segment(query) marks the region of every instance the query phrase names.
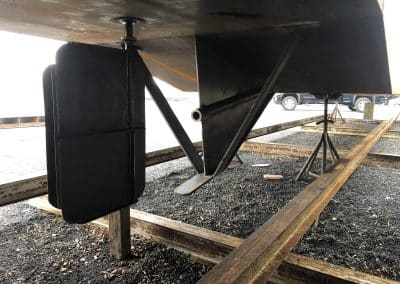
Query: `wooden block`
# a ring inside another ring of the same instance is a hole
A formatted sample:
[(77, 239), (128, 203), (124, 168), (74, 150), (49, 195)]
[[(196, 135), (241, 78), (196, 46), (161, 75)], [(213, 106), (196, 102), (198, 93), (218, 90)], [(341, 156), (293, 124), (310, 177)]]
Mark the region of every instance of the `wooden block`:
[(283, 178), (283, 176), (282, 175), (272, 174), (264, 174), (264, 179), (269, 180), (282, 180)]
[(114, 257), (119, 260), (126, 259), (129, 255), (131, 251), (130, 228), (130, 207), (126, 207), (114, 212), (109, 215), (109, 228), (110, 250), (110, 254)]
[(253, 164), (252, 167), (269, 167), (272, 165), (268, 163), (261, 163), (259, 164)]

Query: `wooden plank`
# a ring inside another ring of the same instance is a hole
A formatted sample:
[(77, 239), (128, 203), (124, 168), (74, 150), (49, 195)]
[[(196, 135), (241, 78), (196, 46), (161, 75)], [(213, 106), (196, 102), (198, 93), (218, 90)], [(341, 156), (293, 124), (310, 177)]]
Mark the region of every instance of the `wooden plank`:
[(204, 261), (215, 264), (219, 262), (235, 247), (239, 245), (243, 240), (225, 235), (221, 233), (211, 231), (200, 227), (169, 219), (164, 217), (151, 214), (141, 211), (131, 209), (131, 226), (132, 234), (137, 234), (166, 244), (170, 246), (195, 256)]
[(47, 193), (47, 176), (43, 175), (45, 176), (40, 176), (0, 185), (0, 206), (2, 206), (32, 198), (37, 196), (42, 195)]
[[(40, 177), (35, 177), (30, 179), (17, 181), (9, 184), (0, 184), (0, 206), (21, 201), (41, 195), (46, 194), (47, 192), (47, 176), (42, 176)], [(180, 146), (173, 147), (146, 153), (146, 160), (145, 162), (146, 166), (150, 166), (158, 164), (183, 157), (186, 155)], [(321, 116), (317, 116), (308, 118), (262, 128), (256, 129), (251, 131), (248, 137), (248, 139), (269, 134), (271, 133), (289, 128), (298, 126), (321, 119)], [(202, 151), (202, 141), (194, 143), (196, 150), (200, 152)], [(45, 188), (41, 185), (45, 183)]]
[(322, 116), (316, 116), (302, 119), (283, 123), (269, 126), (252, 130), (248, 135), (246, 139), (246, 140), (251, 139), (269, 134), (288, 129), (303, 125), (309, 123), (322, 120), (324, 116), (320, 115)]
[[(279, 124), (274, 125), (256, 129), (253, 129), (249, 134), (246, 139), (251, 139), (269, 134), (280, 131), (310, 123), (321, 120), (324, 116), (316, 116)], [(161, 163), (167, 161), (183, 157), (185, 156), (184, 152), (180, 146), (175, 146), (177, 147), (173, 147), (149, 153), (146, 154), (146, 166), (149, 166)], [(193, 143), (197, 151), (202, 152), (202, 140), (197, 142)]]
[[(40, 176), (4, 184), (0, 184), (0, 206), (18, 202), (38, 196), (42, 195), (47, 194), (47, 177), (46, 175)], [(151, 152), (146, 154), (146, 166), (154, 165), (175, 159), (184, 156), (184, 152), (182, 151), (180, 147), (173, 147), (165, 149)], [(201, 143), (197, 143), (199, 144), (195, 144), (196, 147), (201, 149)]]
[[(158, 164), (176, 159), (183, 157), (185, 157), (185, 153), (184, 152), (180, 146), (174, 146), (176, 147), (172, 147), (147, 153), (146, 154), (146, 160), (145, 162), (146, 166), (150, 166)], [(202, 142), (196, 142), (195, 141), (194, 146), (198, 152), (202, 152)]]
[(112, 213), (108, 216), (109, 224), (110, 255), (120, 260), (125, 259), (129, 256), (131, 250), (130, 227), (130, 207), (126, 207)]
[[(366, 129), (359, 129), (347, 127), (335, 126), (329, 126), (328, 128), (328, 132), (332, 134), (343, 135), (362, 136), (366, 136), (369, 134), (370, 130)], [(321, 126), (313, 125), (305, 125), (302, 127), (302, 131), (316, 133), (314, 132), (320, 133), (322, 132), (322, 128)], [(398, 139), (400, 139), (400, 132), (396, 131), (388, 130), (388, 132), (383, 135), (383, 138)]]
[(396, 119), (394, 118), (382, 123), (377, 127), (358, 145), (335, 164), (326, 172), (308, 186), (282, 208), (232, 252), (202, 278), (198, 283), (248, 283), (252, 282), (265, 283), (286, 257), (288, 252), (292, 249), (347, 180), (381, 137)]
[(0, 129), (20, 128), (27, 127), (39, 127), (44, 125), (44, 117), (42, 116), (33, 116), (29, 117), (12, 117), (0, 118)]
[[(246, 142), (242, 144), (240, 150), (243, 151), (254, 152), (266, 154), (287, 156), (302, 157), (308, 157), (311, 153), (313, 149), (312, 147), (297, 145), (270, 143)], [(386, 167), (395, 168), (400, 168), (400, 155), (396, 155), (385, 153), (376, 153), (370, 152), (367, 156), (362, 162), (362, 164), (371, 165), (378, 165)], [(338, 151), (340, 156), (345, 155), (347, 151)]]
[(11, 129), (20, 128), (37, 127), (41, 127), (45, 125), (45, 123), (43, 122), (27, 122), (29, 123), (24, 123), (10, 124), (6, 124), (0, 125), (0, 129)]
[(200, 187), (212, 179), (212, 176), (205, 176), (204, 174), (200, 173), (187, 180), (182, 184), (176, 188), (175, 188), (174, 192), (178, 194), (185, 195), (189, 194), (193, 192)]
[[(384, 121), (386, 120), (379, 119), (367, 120), (363, 119), (351, 118), (345, 118), (345, 124), (351, 124), (368, 123), (375, 123), (377, 124)], [(400, 120), (396, 120), (398, 121), (394, 122), (393, 126), (398, 125), (400, 125)]]
[[(131, 234), (137, 234), (150, 239), (164, 243), (167, 245), (189, 254), (204, 261), (214, 264), (218, 263), (231, 251), (243, 243), (243, 239), (227, 235), (163, 217), (137, 210), (130, 209), (131, 223)], [(372, 275), (352, 270), (325, 262), (291, 253), (286, 258), (268, 281), (270, 283), (362, 283), (378, 283), (391, 284), (400, 283)], [(60, 210), (56, 209), (50, 205), (45, 197), (30, 199), (29, 204), (55, 214), (61, 214)], [(93, 224), (108, 228), (108, 222), (106, 218), (101, 218), (92, 222)]]
[[(41, 176), (0, 185), (0, 206), (22, 201), (28, 199), (41, 195), (47, 194), (47, 176)], [(306, 157), (310, 155), (312, 148), (298, 145), (296, 145), (250, 142), (244, 142), (241, 147), (240, 151), (247, 151), (267, 154), (289, 156), (297, 156)], [(384, 153), (368, 153), (367, 158), (361, 163), (369, 165), (380, 165), (385, 167), (400, 168), (400, 156)], [(184, 154), (180, 147), (174, 147), (166, 149), (147, 153), (148, 159), (146, 163), (147, 166), (160, 163), (181, 157)], [(343, 151), (338, 151), (341, 156), (346, 153)], [(201, 145), (196, 145), (197, 147), (201, 148)]]

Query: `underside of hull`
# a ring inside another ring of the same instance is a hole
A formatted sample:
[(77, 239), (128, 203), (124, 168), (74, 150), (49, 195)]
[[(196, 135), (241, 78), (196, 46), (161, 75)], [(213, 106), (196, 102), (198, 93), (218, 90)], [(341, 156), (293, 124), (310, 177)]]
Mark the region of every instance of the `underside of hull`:
[[(123, 1), (95, 1), (91, 0), (77, 1), (4, 1), (0, 2), (0, 29), (5, 30), (42, 36), (67, 41), (117, 46), (123, 32), (123, 28), (111, 20), (116, 17), (128, 15), (142, 18), (143, 22), (138, 24), (134, 34), (143, 50), (141, 53), (152, 74), (185, 91), (198, 91), (197, 63), (201, 60), (196, 56), (196, 45), (200, 38), (202, 46), (208, 45), (207, 49), (226, 63), (222, 68), (226, 70), (231, 67), (240, 68), (242, 77), (257, 77), (251, 80), (262, 84), (288, 36), (294, 30), (303, 30), (301, 41), (286, 69), (277, 82), (274, 89), (281, 92), (288, 91), (367, 93), (391, 93), (384, 31), (381, 8), (382, 2), (374, 0), (326, 1), (309, 0), (300, 2), (292, 0), (246, 1), (163, 1), (159, 0)], [(329, 84), (325, 81), (334, 75), (335, 79)], [(250, 88), (257, 88), (256, 84)]]

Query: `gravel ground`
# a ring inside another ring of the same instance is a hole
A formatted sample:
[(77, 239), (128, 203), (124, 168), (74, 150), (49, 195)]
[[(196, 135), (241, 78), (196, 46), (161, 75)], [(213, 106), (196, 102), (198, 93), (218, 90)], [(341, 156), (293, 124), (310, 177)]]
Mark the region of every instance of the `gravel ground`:
[(393, 125), (392, 126), (390, 129), (390, 130), (395, 131), (400, 131), (400, 122), (398, 121)]
[[(241, 152), (240, 157), (246, 162), (242, 165), (234, 165), (190, 196), (177, 196), (172, 189), (194, 174), (192, 170), (188, 168), (171, 172), (163, 178), (149, 182), (142, 198), (134, 207), (146, 211), (238, 237), (246, 237), (267, 220), (309, 183), (302, 181), (293, 181), (297, 170), (304, 163), (304, 158), (289, 159)], [(297, 253), (325, 260), (336, 264), (400, 281), (400, 210), (398, 206), (400, 199), (398, 192), (400, 185), (400, 172), (395, 169), (372, 166), (361, 166), (354, 174), (330, 204), (321, 216), (318, 228), (307, 233), (295, 249)], [(285, 177), (283, 181), (266, 181), (261, 177), (265, 173), (279, 173)], [(271, 163), (271, 168), (261, 168), (251, 167), (255, 163)]]
[(317, 229), (309, 231), (303, 238), (294, 251), (298, 253), (324, 260), (336, 264), (400, 281), (400, 210), (398, 206), (400, 199), (399, 191), (400, 187), (400, 172), (396, 169), (384, 168), (377, 166), (361, 166), (353, 175), (321, 215)]
[(142, 239), (137, 236), (132, 237), (132, 253), (127, 261), (117, 261), (109, 256), (108, 237), (107, 230), (89, 225), (72, 225), (64, 223), (61, 217), (49, 214), (22, 203), (17, 204), (0, 208), (0, 214), (1, 218), (14, 217), (14, 212), (25, 212), (25, 218), (16, 220), (12, 223), (0, 223), (0, 244), (2, 253), (0, 255), (0, 283), (193, 283), (210, 269), (206, 266), (192, 261), (185, 255), (175, 250), (158, 243)]
[(379, 153), (388, 153), (394, 155), (400, 155), (400, 139), (394, 139), (386, 138), (382, 138), (376, 145), (372, 150), (372, 152)]
[[(267, 157), (257, 154), (241, 153), (240, 156), (245, 163), (231, 165), (228, 169), (192, 194), (187, 196), (179, 196), (172, 190), (195, 174), (191, 168), (171, 171), (164, 177), (147, 183), (145, 191), (138, 203), (133, 206), (133, 208), (204, 227), (216, 231), (240, 237), (246, 237), (262, 224), (289, 200), (305, 187), (306, 182), (294, 182), (296, 172), (292, 169), (301, 167), (303, 160), (302, 158), (290, 160), (278, 157)], [(266, 182), (263, 178), (264, 173), (281, 174), (286, 178), (282, 181)], [(257, 163), (271, 163), (271, 167), (265, 168), (251, 166)]]
[[(134, 237), (132, 241), (133, 253), (128, 261), (118, 262), (108, 256), (108, 238), (105, 230), (87, 225), (68, 225), (59, 217), (42, 212), (23, 203), (0, 207), (0, 243), (2, 250), (0, 257), (0, 283), (193, 283), (210, 268), (194, 262), (182, 253), (159, 244)], [(245, 164), (233, 164), (223, 173), (190, 196), (181, 196), (173, 193), (173, 189), (195, 174), (185, 158), (148, 168), (146, 190), (135, 208), (235, 236), (246, 237), (267, 220), (310, 182), (293, 180), (306, 158), (288, 158), (248, 153), (239, 153)], [(398, 170), (373, 166), (361, 166), (321, 215), (319, 227), (307, 233), (296, 248), (295, 252), (359, 270), (400, 281), (400, 212), (399, 205), (400, 174)], [(295, 143), (312, 146), (318, 141), (320, 135), (316, 133), (293, 132), (292, 130), (270, 136), (264, 140), (291, 144)], [(349, 149), (363, 138), (356, 136), (340, 136), (340, 140), (332, 134), (332, 140), (339, 149)], [(385, 138), (380, 151), (392, 153), (398, 149), (399, 140)], [(281, 174), (285, 177), (282, 181), (265, 181), (262, 176), (266, 173)], [(251, 167), (257, 163), (271, 163), (270, 168)]]

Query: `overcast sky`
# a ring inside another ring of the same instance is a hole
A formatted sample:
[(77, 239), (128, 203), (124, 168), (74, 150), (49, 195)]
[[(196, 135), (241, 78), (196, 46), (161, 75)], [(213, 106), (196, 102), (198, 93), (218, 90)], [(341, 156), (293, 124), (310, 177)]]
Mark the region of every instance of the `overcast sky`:
[(55, 53), (58, 48), (63, 42), (31, 36), (10, 33), (0, 31), (0, 117), (36, 115), (43, 115), (42, 80), (42, 74), (44, 69), (55, 61)]
[[(0, 31), (0, 117), (33, 116), (44, 115), (42, 84), (42, 73), (48, 65), (54, 64), (56, 51), (64, 42), (43, 38)], [(170, 94), (178, 95), (183, 95), (184, 93), (166, 83), (156, 79), (157, 82), (167, 98)]]

